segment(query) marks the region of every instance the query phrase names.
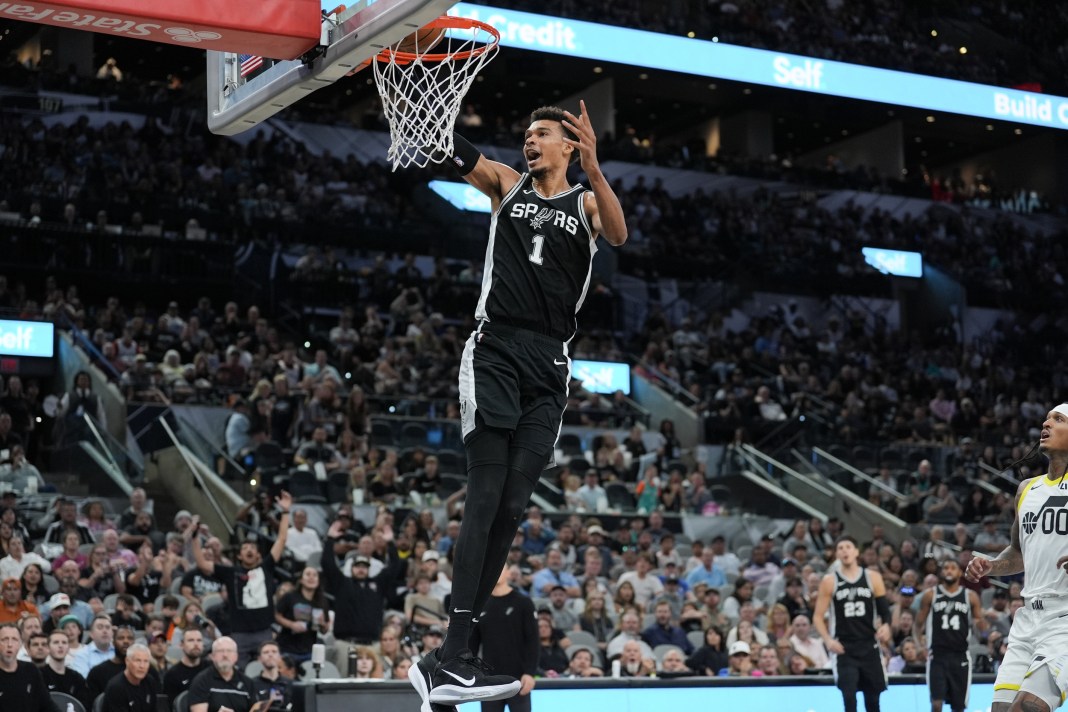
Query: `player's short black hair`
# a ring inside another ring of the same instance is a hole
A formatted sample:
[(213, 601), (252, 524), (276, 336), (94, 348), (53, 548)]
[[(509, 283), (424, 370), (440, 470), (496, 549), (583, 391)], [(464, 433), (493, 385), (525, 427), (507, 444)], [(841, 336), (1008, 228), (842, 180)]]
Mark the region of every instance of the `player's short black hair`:
[[(543, 106), (534, 110), (530, 116), (530, 124), (542, 120), (546, 120), (560, 122), (564, 136), (572, 140), (578, 140), (577, 135), (567, 128), (563, 123), (566, 119), (563, 108), (555, 106)], [(569, 161), (577, 160), (578, 155), (578, 151), (573, 151)]]
[(835, 541), (835, 545), (837, 548), (837, 545), (844, 541), (848, 541), (849, 542), (859, 549), (859, 545), (856, 539), (852, 536), (847, 534), (843, 534), (838, 537)]

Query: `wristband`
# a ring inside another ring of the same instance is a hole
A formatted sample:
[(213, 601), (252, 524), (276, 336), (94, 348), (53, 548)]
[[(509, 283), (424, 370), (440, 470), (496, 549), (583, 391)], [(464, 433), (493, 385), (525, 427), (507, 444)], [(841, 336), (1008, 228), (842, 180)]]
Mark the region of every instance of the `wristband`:
[(454, 132), (453, 137), (454, 148), (453, 154), (450, 159), (459, 176), (465, 176), (473, 171), (481, 155), (480, 151), (462, 136)]
[(874, 604), (875, 602), (876, 611), (884, 624), (889, 624), (891, 621), (891, 610), (888, 602), (886, 596), (880, 596), (875, 598)]

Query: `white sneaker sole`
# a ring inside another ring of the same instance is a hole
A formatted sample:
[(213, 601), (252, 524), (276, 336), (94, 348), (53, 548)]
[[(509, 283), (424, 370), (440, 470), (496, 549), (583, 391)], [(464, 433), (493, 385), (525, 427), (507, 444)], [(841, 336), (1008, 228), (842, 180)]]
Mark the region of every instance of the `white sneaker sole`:
[(418, 665), (413, 663), (409, 669), (408, 674), (409, 680), (421, 698), (420, 712), (431, 712), (431, 703), (425, 679), (418, 667)]
[(488, 686), (482, 686), (474, 688), (467, 688), (455, 685), (440, 685), (433, 688), (429, 695), (429, 701), (436, 704), (455, 705), (470, 701), (490, 701), (511, 698), (519, 692), (521, 685), (519, 681), (514, 681), (506, 685)]

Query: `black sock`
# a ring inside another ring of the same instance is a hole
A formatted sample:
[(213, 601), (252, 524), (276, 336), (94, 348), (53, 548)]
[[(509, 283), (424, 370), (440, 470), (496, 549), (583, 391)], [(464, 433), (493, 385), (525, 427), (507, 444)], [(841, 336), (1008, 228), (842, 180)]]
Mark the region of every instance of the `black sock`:
[(855, 690), (850, 694), (843, 691), (844, 705), (844, 712), (857, 712), (857, 705), (856, 692)]
[(880, 692), (869, 692), (865, 691), (863, 694), (865, 707), (866, 712), (880, 712), (880, 705), (879, 701), (880, 697)]
[(450, 598), (449, 625), (440, 656), (441, 661), (450, 660), (467, 648), (475, 613), (475, 602), (485, 562), (491, 527), (499, 511), (507, 480), (509, 433), (502, 429), (486, 427), (479, 417), (478, 424), (465, 443), (468, 462), (468, 481), (461, 529), (455, 547), (453, 562), (453, 586)]

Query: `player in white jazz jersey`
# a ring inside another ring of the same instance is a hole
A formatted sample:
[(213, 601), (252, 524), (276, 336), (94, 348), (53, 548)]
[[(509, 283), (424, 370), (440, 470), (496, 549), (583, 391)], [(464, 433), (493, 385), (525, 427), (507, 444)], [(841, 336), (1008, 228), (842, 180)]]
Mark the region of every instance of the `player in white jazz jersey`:
[(1052, 409), (1043, 423), (1038, 448), (1049, 460), (1048, 474), (1026, 480), (1019, 485), (1016, 497), (1016, 515), (1011, 532), (1011, 545), (993, 559), (975, 556), (968, 564), (967, 576), (974, 581), (986, 576), (1002, 576), (1025, 572), (1023, 595), (1025, 604), (1016, 614), (1010, 632), (1007, 653), (996, 677), (993, 712), (1026, 712), (1047, 712), (1061, 706), (1064, 689), (1064, 661), (1055, 669), (1051, 662), (1063, 658), (1068, 646), (1068, 575), (1064, 567), (1068, 564), (1068, 457), (1068, 402)]

